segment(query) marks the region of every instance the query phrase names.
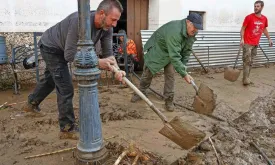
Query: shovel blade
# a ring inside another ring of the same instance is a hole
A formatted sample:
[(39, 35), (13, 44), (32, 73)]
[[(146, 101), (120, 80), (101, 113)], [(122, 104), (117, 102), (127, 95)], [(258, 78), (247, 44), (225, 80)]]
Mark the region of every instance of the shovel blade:
[(188, 149), (192, 147), (193, 146), (189, 146), (191, 145), (185, 142), (185, 139), (184, 139), (171, 127), (166, 124), (164, 126), (159, 132), (161, 134), (172, 141), (176, 144), (180, 146), (180, 147), (184, 149)]
[(206, 135), (205, 133), (193, 126), (189, 124), (184, 121), (179, 117), (175, 117), (171, 122), (168, 123), (171, 125), (165, 124), (164, 127), (158, 132), (160, 133), (184, 149), (188, 150), (189, 149), (195, 146), (201, 142), (204, 138)]
[(207, 109), (206, 106), (206, 105), (203, 101), (199, 96), (195, 96), (193, 104), (194, 109), (196, 113), (204, 114), (206, 109)]
[(237, 69), (234, 69), (230, 67), (226, 67), (224, 71), (224, 78), (229, 81), (234, 82), (239, 78), (240, 74), (241, 71)]
[(197, 97), (196, 95), (193, 103), (194, 111), (197, 113), (208, 115), (212, 114), (216, 106), (216, 97), (217, 97), (214, 93), (212, 89), (209, 88), (209, 87), (202, 83), (199, 88)]

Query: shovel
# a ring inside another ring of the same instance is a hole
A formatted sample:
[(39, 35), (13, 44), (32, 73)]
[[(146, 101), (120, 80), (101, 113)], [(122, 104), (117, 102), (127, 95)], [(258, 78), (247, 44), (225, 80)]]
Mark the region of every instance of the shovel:
[(208, 71), (204, 66), (200, 60), (197, 56), (193, 50), (192, 53), (202, 67), (204, 69), (205, 73), (208, 73)]
[[(190, 111), (195, 112), (194, 109), (184, 105), (180, 104), (176, 102), (173, 102), (174, 104), (175, 105)], [(149, 87), (150, 90), (157, 95), (162, 98), (164, 98), (166, 97), (155, 90)], [(207, 115), (207, 116), (219, 121), (224, 121), (222, 122), (226, 121), (216, 116), (214, 116), (211, 114)], [(140, 77), (134, 72), (132, 72), (135, 77), (140, 81)]]
[[(128, 86), (135, 91), (135, 93), (141, 97), (149, 106), (159, 117), (163, 122), (164, 126), (159, 132), (159, 133), (163, 135), (181, 147), (187, 150), (196, 145), (205, 138), (206, 134), (200, 130), (194, 127), (183, 121), (180, 117), (176, 116), (169, 122), (167, 118), (150, 100), (136, 87), (125, 77), (123, 77), (123, 79)], [(117, 68), (113, 67), (115, 73), (118, 72)]]
[(216, 96), (213, 91), (213, 90), (209, 88), (209, 87), (202, 83), (199, 88), (197, 86), (193, 80), (191, 80), (191, 83), (196, 92), (196, 96), (195, 96), (193, 104), (194, 110), (197, 114), (198, 113), (210, 116), (213, 112), (216, 106)]
[(235, 82), (238, 78), (240, 74), (240, 70), (236, 69), (236, 64), (237, 66), (238, 59), (241, 49), (241, 47), (240, 47), (235, 61), (234, 66), (233, 68), (232, 68), (228, 66), (225, 68), (224, 74), (224, 78), (227, 80), (232, 81), (230, 82)]

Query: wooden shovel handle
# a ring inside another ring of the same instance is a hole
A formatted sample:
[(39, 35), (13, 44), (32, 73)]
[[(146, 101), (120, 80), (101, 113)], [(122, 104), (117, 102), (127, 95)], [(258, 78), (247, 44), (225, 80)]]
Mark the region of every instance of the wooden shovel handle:
[[(140, 90), (134, 85), (125, 77), (123, 77), (123, 79), (128, 86), (132, 89), (133, 89), (135, 93), (141, 97), (149, 106), (161, 119), (164, 123), (167, 123), (168, 121), (166, 117), (167, 116), (163, 116), (165, 115), (156, 107), (154, 105)], [(119, 72), (117, 68), (113, 66), (113, 70), (115, 73)]]

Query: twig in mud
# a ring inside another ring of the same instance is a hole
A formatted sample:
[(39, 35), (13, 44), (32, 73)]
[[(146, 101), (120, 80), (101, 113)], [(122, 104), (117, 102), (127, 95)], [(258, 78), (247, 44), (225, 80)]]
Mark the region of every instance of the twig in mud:
[(209, 142), (210, 140), (211, 145), (213, 148), (218, 161), (218, 165), (223, 165), (222, 161), (220, 159), (215, 147), (213, 142), (210, 136), (209, 138)]
[(138, 160), (140, 156), (138, 155), (136, 155), (135, 159), (133, 161), (132, 165), (136, 165)]
[(17, 104), (21, 104), (27, 102), (25, 101), (21, 101), (23, 102), (13, 103), (7, 105), (5, 106), (10, 107)]
[(64, 152), (69, 151), (76, 149), (76, 147), (71, 147), (73, 148), (69, 148), (56, 151), (42, 154), (35, 155), (26, 157), (24, 159), (36, 158), (39, 157), (51, 155)]
[(269, 159), (265, 153), (253, 142), (250, 142), (250, 145), (254, 146), (260, 153), (265, 159), (267, 161), (268, 165), (273, 165), (273, 164)]
[(110, 137), (104, 138), (105, 141), (107, 141), (114, 138), (118, 137), (118, 135), (115, 135)]
[(7, 104), (7, 102), (0, 106), (0, 109), (4, 109), (10, 107), (12, 107), (14, 105), (24, 103), (27, 101), (21, 101), (23, 102), (13, 103)]
[(211, 114), (212, 115), (205, 115), (213, 119), (223, 122), (224, 122), (226, 121), (217, 116), (215, 116)]
[(194, 152), (205, 142), (208, 140), (210, 140), (208, 139), (216, 135), (216, 133), (211, 135), (210, 136), (205, 138), (200, 142), (199, 143), (199, 144), (194, 147), (193, 148), (191, 151)]
[(114, 165), (118, 165), (123, 158), (127, 155), (128, 151), (129, 150), (124, 150), (119, 156), (117, 160), (115, 161)]
[[(76, 147), (71, 147), (73, 148), (69, 148), (55, 151), (47, 153), (40, 154), (31, 156), (25, 157), (25, 159), (35, 158), (45, 156), (51, 155), (64, 152), (76, 149)], [(116, 135), (103, 139), (107, 141), (108, 140), (116, 137), (119, 135)]]
[(114, 138), (118, 137), (118, 135), (116, 135), (106, 138), (103, 139), (106, 141), (107, 141)]
[(4, 104), (0, 105), (0, 109), (2, 109), (5, 105), (6, 104), (8, 103), (6, 101)]

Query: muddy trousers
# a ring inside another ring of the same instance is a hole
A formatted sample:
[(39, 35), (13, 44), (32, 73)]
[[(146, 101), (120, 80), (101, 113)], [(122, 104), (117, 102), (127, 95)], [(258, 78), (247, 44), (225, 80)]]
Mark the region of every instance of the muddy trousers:
[(71, 126), (75, 121), (75, 117), (73, 109), (73, 105), (72, 100), (73, 102), (74, 91), (71, 76), (68, 67), (67, 63), (64, 58), (64, 55), (54, 51), (55, 50), (47, 50), (45, 53), (45, 50), (41, 48), (41, 54), (46, 64), (46, 68), (44, 74), (44, 76), (36, 86), (32, 94), (30, 94), (28, 100), (31, 104), (38, 105), (55, 89), (56, 89), (58, 109), (59, 113), (59, 123), (61, 131), (66, 126)]
[(243, 84), (246, 85), (250, 84), (250, 81), (249, 76), (252, 68), (253, 62), (253, 60), (257, 54), (257, 46), (253, 45), (244, 44), (243, 49)]
[[(163, 93), (165, 97), (165, 99), (168, 99), (173, 100), (174, 94), (174, 83), (175, 79), (174, 77), (175, 71), (173, 65), (170, 63), (164, 67), (164, 74), (165, 78), (164, 91)], [(148, 67), (144, 65), (144, 69), (142, 74), (139, 88), (141, 92), (146, 93), (146, 90), (150, 87), (152, 80), (153, 76), (151, 72)]]

